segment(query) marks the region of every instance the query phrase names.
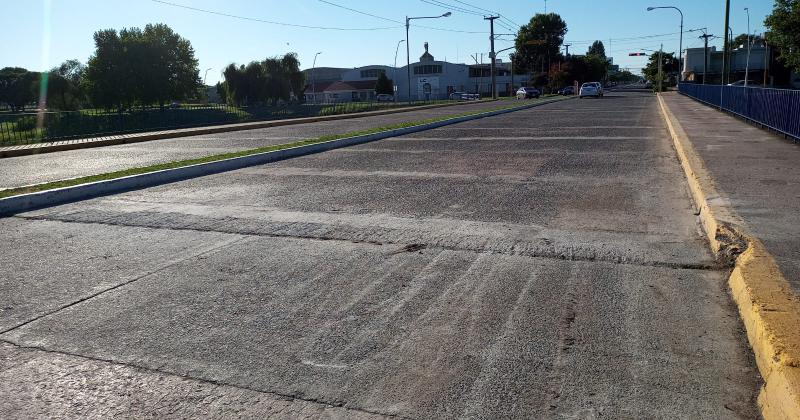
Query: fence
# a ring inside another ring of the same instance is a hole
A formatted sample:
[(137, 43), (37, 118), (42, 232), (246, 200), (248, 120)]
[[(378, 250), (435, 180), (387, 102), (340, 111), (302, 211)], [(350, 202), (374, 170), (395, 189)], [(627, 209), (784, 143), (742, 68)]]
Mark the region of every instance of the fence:
[(736, 86), (702, 85), (686, 83), (682, 83), (678, 86), (680, 92), (697, 100), (729, 112), (796, 139), (800, 139), (800, 91), (794, 90)]
[(238, 107), (219, 104), (187, 105), (172, 107), (137, 107), (118, 112), (98, 109), (87, 109), (76, 111), (52, 111), (0, 112), (0, 146), (16, 145), (86, 137), (95, 137), (128, 133), (244, 122), (364, 112), (411, 105), (416, 106), (446, 101), (419, 101), (411, 104), (387, 102), (350, 102), (330, 104), (300, 104), (268, 107), (264, 106)]

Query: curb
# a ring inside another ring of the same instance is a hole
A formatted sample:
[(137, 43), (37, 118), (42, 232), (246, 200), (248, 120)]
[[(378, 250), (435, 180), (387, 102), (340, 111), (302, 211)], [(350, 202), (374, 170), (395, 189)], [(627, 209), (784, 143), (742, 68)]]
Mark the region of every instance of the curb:
[[(141, 134), (133, 133), (119, 134), (120, 138), (47, 145), (43, 142), (41, 147), (21, 147), (17, 149), (12, 148), (0, 150), (0, 158), (16, 157), (71, 150), (143, 142), (171, 138), (175, 138), (240, 131), (319, 122), (340, 120), (393, 114), (398, 113), (446, 107), (465, 104), (465, 102), (457, 102), (453, 103), (437, 104), (419, 106), (335, 115), (252, 122), (200, 127), (179, 128), (166, 131), (162, 130)], [(490, 99), (482, 102), (494, 102), (498, 100)], [(98, 135), (98, 140), (104, 137)]]
[(210, 162), (128, 176), (124, 177), (9, 197), (0, 199), (0, 216), (8, 216), (22, 212), (112, 194), (170, 183), (184, 180), (302, 156), (422, 131), (459, 123), (518, 111), (568, 99), (552, 100), (510, 108), (451, 118), (445, 120), (370, 134), (339, 139), (324, 142)]
[(686, 175), (693, 198), (699, 209), (699, 217), (713, 250), (719, 258), (735, 262), (733, 270), (728, 280), (731, 294), (738, 308), (759, 370), (764, 382), (757, 400), (765, 420), (780, 419), (800, 419), (800, 297), (794, 294), (789, 283), (782, 274), (777, 263), (762, 242), (748, 233), (744, 223), (734, 215), (716, 189), (711, 177), (680, 124), (671, 113), (662, 96), (658, 94), (658, 101), (680, 161)]

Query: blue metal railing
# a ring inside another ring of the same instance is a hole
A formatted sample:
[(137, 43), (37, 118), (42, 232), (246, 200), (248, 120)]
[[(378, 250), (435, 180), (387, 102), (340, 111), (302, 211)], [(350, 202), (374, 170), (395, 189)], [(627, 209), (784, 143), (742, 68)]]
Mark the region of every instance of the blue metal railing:
[(791, 137), (800, 140), (800, 91), (794, 90), (736, 86), (702, 85), (687, 83), (682, 83), (678, 86), (680, 92), (699, 101), (703, 102), (752, 121)]

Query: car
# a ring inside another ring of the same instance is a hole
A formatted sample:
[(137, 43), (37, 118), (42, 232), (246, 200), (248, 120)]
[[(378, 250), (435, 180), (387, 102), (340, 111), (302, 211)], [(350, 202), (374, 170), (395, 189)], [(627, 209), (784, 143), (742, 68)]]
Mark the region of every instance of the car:
[(566, 86), (558, 91), (558, 94), (561, 95), (567, 96), (568, 95), (574, 95), (575, 93), (574, 86)]
[(475, 100), (479, 100), (481, 95), (476, 93), (474, 94), (462, 92), (454, 92), (449, 95), (449, 99), (451, 100), (466, 101)]
[(535, 88), (529, 87), (522, 87), (517, 90), (516, 95), (516, 99), (523, 99), (540, 98), (541, 92)]
[[(731, 83), (730, 83), (726, 86), (739, 86), (744, 87), (745, 85), (745, 80), (741, 80)], [(752, 80), (747, 80), (747, 87), (754, 86), (759, 86), (761, 85), (757, 82)]]
[(379, 102), (393, 102), (394, 100), (394, 96), (390, 94), (378, 94), (375, 99)]
[(602, 97), (601, 91), (596, 82), (586, 82), (581, 85), (579, 92), (579, 100), (586, 96)]
[(604, 87), (602, 83), (598, 82), (592, 82), (597, 88), (599, 92), (599, 96), (602, 97), (604, 96)]

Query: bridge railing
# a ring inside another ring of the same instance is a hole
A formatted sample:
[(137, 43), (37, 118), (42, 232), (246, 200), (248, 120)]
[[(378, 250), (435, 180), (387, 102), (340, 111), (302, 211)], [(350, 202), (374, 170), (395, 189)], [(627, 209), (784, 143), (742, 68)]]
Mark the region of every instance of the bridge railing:
[(776, 89), (770, 88), (735, 86), (703, 85), (688, 83), (682, 83), (678, 86), (680, 92), (697, 100), (744, 118), (796, 139), (800, 139), (800, 90)]

